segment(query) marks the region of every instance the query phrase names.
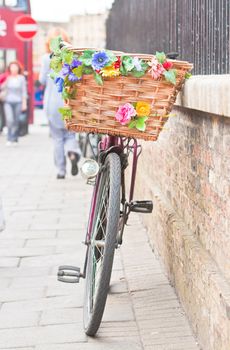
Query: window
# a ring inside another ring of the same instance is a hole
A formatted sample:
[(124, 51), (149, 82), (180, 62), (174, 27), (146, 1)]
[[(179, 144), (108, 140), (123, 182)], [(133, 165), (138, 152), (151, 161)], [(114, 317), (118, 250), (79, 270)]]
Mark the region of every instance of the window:
[(7, 7), (13, 10), (19, 10), (28, 11), (28, 6), (29, 0), (0, 0), (0, 7)]
[(14, 49), (0, 49), (0, 73), (4, 72), (6, 69), (10, 62), (15, 61), (17, 59), (16, 50)]
[(5, 6), (8, 7), (17, 7), (18, 3), (18, 0), (5, 0)]
[(7, 67), (9, 63), (16, 60), (16, 50), (14, 49), (6, 49), (5, 52), (6, 62)]

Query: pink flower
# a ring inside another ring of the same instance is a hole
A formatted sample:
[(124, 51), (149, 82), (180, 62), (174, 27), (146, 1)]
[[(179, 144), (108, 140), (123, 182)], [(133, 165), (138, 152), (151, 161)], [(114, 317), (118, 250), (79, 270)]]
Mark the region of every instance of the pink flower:
[(155, 57), (153, 57), (151, 62), (150, 65), (151, 67), (149, 71), (152, 75), (153, 79), (157, 79), (162, 75), (165, 70), (165, 69), (158, 61)]
[(136, 116), (136, 111), (131, 103), (127, 103), (122, 106), (119, 107), (117, 113), (116, 111), (115, 118), (116, 120), (122, 124), (120, 125), (126, 125), (130, 121), (132, 117)]

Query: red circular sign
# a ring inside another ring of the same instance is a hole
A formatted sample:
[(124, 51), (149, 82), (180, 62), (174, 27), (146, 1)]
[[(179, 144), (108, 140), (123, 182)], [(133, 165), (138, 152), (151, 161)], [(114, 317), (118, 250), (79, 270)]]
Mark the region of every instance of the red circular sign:
[(15, 33), (19, 38), (20, 39), (24, 41), (31, 40), (35, 35), (37, 33), (38, 27), (37, 23), (31, 16), (27, 15), (23, 15), (23, 16), (18, 17), (15, 22), (14, 29)]

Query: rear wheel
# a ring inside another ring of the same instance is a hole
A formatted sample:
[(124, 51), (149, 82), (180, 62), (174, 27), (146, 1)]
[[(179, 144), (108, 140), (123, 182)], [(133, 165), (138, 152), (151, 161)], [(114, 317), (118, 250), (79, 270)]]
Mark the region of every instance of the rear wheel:
[(90, 244), (88, 247), (88, 251), (86, 275), (85, 295), (84, 304), (84, 323), (85, 333), (90, 336), (94, 336), (99, 328), (105, 307), (111, 275), (115, 248), (117, 239), (120, 209), (120, 196), (121, 174), (121, 166), (119, 156), (115, 153), (110, 153), (106, 158), (100, 180), (96, 201), (96, 205)]

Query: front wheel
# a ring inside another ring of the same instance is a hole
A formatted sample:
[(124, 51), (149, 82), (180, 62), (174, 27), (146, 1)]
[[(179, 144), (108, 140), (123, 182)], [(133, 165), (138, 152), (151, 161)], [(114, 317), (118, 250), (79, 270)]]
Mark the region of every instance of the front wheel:
[(84, 323), (85, 333), (90, 336), (94, 336), (99, 328), (102, 318), (106, 302), (112, 270), (113, 261), (117, 238), (120, 209), (120, 196), (121, 174), (121, 166), (119, 156), (115, 153), (110, 153), (106, 158), (100, 178), (100, 181), (96, 197), (96, 204), (90, 243), (88, 249), (84, 305)]

